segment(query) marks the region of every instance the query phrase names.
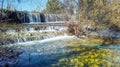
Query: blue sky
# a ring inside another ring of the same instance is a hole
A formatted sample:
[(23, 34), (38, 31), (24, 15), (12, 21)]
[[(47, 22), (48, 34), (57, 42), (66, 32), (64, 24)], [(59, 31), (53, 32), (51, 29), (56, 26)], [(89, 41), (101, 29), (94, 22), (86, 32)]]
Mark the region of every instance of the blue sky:
[(17, 0), (5, 0), (4, 4), (4, 8), (5, 8), (7, 3), (13, 1), (12, 3), (13, 7), (14, 8), (18, 10), (22, 11), (26, 10), (24, 11), (31, 11), (36, 10), (36, 9), (40, 11), (44, 9), (45, 7), (46, 9), (46, 6), (47, 0), (21, 0), (20, 4), (19, 2), (18, 4)]

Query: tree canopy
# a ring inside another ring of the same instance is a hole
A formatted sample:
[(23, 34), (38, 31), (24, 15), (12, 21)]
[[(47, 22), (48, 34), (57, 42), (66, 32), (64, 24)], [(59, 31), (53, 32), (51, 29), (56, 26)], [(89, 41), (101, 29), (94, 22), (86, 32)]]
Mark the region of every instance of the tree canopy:
[(64, 8), (60, 0), (48, 0), (46, 7), (48, 8), (46, 8), (48, 13), (61, 13), (62, 12)]

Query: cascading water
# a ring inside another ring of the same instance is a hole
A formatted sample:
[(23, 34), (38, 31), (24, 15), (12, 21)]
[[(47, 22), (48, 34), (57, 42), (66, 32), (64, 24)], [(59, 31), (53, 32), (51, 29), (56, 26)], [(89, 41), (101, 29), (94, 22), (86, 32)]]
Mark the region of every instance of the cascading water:
[(64, 21), (64, 15), (62, 14), (46, 14), (34, 13), (30, 13), (26, 12), (28, 13), (21, 13), (22, 19), (22, 21), (20, 22), (27, 24), (25, 23), (30, 24), (41, 24), (42, 25), (44, 30), (46, 29), (49, 30), (57, 29), (57, 30), (63, 27), (64, 26), (59, 25), (61, 24), (55, 25), (55, 23), (58, 24), (56, 23), (61, 23), (61, 21)]
[(63, 16), (60, 14), (45, 14), (45, 21), (48, 22), (55, 22), (60, 21), (64, 21)]
[(29, 13), (28, 15), (31, 23), (32, 21), (34, 24), (34, 22), (38, 23), (41, 22), (41, 17), (39, 13)]
[(63, 17), (62, 14), (47, 14), (33, 13), (21, 13), (22, 18), (23, 16), (22, 23), (37, 23), (48, 22), (52, 22), (63, 21)]

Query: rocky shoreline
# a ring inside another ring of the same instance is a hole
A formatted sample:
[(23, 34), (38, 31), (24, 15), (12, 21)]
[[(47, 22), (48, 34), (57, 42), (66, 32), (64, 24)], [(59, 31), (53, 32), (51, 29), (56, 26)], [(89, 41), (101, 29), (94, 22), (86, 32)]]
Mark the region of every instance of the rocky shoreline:
[(3, 61), (8, 61), (6, 60), (17, 58), (22, 52), (22, 50), (10, 47), (5, 46), (1, 46), (3, 47), (0, 47), (0, 62)]

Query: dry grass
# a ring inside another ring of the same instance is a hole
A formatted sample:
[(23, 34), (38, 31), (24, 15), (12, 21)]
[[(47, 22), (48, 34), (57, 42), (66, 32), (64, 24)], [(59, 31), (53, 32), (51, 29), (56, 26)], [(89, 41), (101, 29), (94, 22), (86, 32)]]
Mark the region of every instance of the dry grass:
[(76, 41), (72, 42), (69, 42), (67, 46), (73, 47), (77, 47), (81, 45), (94, 46), (98, 45), (102, 45), (102, 44), (104, 40), (100, 38), (90, 37), (85, 37), (87, 38), (80, 39)]

